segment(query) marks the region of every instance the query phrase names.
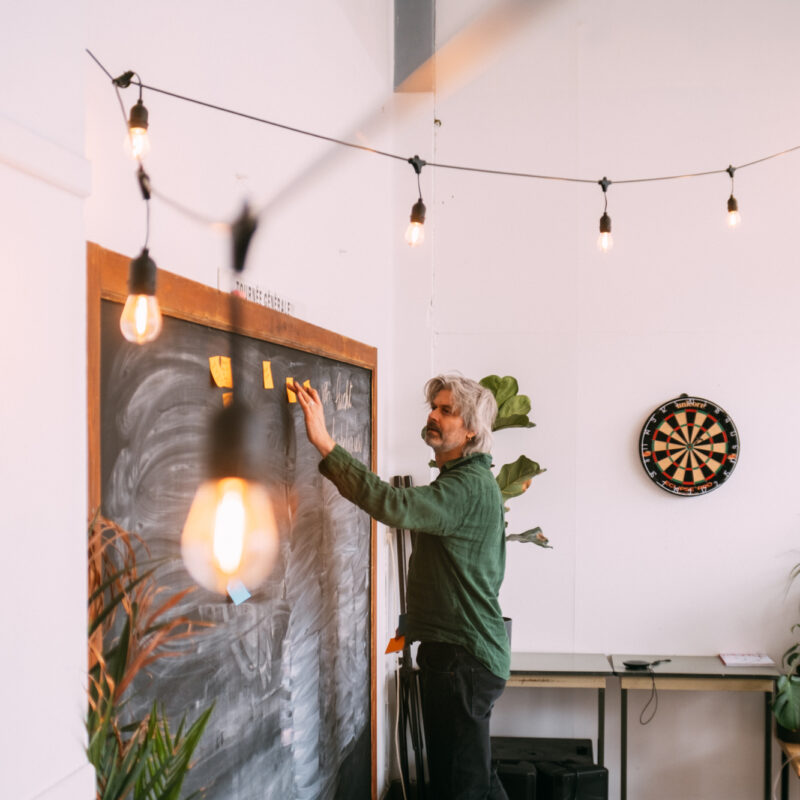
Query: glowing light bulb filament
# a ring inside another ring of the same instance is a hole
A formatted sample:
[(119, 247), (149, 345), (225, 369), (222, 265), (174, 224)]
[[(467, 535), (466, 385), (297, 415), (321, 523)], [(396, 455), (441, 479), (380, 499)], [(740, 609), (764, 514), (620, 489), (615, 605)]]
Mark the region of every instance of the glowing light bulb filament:
[(240, 481), (236, 479), (231, 479), (223, 482), (222, 497), (218, 503), (214, 519), (213, 550), (214, 557), (223, 572), (230, 575), (236, 572), (240, 565), (243, 552), (246, 516), (241, 490)]
[(136, 159), (140, 159), (149, 153), (149, 138), (146, 129), (140, 128), (131, 128), (129, 131), (130, 144), (132, 157)]
[(124, 337), (129, 341), (140, 344), (152, 341), (157, 338), (162, 328), (163, 322), (157, 298), (153, 295), (143, 294), (130, 294), (127, 299), (120, 320), (120, 327)]
[(424, 240), (424, 227), (426, 208), (421, 198), (413, 205), (410, 217), (410, 222), (406, 230), (405, 239), (408, 245), (413, 247), (422, 244)]
[(424, 239), (424, 225), (417, 222), (410, 222), (405, 235), (405, 240), (409, 246), (417, 246), (423, 243)]

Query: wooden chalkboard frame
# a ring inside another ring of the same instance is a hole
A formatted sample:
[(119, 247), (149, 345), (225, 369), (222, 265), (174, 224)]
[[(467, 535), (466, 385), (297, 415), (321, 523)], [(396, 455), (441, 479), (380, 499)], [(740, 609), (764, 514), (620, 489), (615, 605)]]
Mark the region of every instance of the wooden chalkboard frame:
[[(100, 434), (101, 301), (108, 300), (125, 303), (130, 257), (108, 250), (93, 242), (87, 242), (88, 458), (89, 468), (88, 485), (90, 514), (100, 507), (101, 491)], [(371, 469), (376, 466), (377, 349), (257, 304), (244, 301), (238, 332), (250, 337), (336, 360), (369, 370), (371, 374)], [(232, 330), (228, 294), (159, 268), (158, 275), (158, 299), (164, 315), (225, 331)], [(370, 566), (370, 670), (371, 798), (377, 800), (377, 743), (376, 596), (376, 523), (371, 521)]]

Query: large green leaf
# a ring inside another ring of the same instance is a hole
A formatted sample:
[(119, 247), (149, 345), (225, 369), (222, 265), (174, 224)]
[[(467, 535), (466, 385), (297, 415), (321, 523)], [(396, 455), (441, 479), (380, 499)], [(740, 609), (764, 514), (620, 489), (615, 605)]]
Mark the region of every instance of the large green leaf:
[(512, 376), (501, 377), (496, 375), (489, 375), (481, 380), (480, 384), (492, 392), (499, 408), (510, 398), (517, 394), (519, 388), (516, 379)]
[(800, 675), (781, 675), (777, 680), (775, 697), (773, 703), (773, 712), (778, 723), (789, 730), (795, 730), (800, 729)]
[(522, 455), (514, 463), (503, 465), (496, 479), (504, 500), (521, 495), (528, 487), (531, 480), (537, 475), (545, 471), (539, 464)]
[(548, 539), (543, 535), (540, 527), (536, 527), (519, 534), (511, 534), (506, 536), (506, 541), (516, 541), (532, 543), (544, 548), (552, 549)]
[(497, 417), (493, 426), (493, 431), (516, 427), (519, 428), (531, 428), (535, 426), (526, 415), (513, 415), (506, 417)]
[(517, 415), (527, 416), (531, 410), (531, 402), (528, 396), (524, 395), (516, 394), (505, 401), (499, 408), (498, 413), (498, 417), (505, 417)]

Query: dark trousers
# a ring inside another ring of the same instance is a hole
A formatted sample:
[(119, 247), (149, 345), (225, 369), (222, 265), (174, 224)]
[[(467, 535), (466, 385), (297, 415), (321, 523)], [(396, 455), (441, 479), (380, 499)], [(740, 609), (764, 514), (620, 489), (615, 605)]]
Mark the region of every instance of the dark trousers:
[(432, 799), (437, 800), (509, 800), (492, 766), (489, 725), (492, 708), (505, 687), (505, 681), (490, 672), (461, 646), (434, 642), (424, 642), (419, 645), (417, 657), (421, 690), (421, 697)]

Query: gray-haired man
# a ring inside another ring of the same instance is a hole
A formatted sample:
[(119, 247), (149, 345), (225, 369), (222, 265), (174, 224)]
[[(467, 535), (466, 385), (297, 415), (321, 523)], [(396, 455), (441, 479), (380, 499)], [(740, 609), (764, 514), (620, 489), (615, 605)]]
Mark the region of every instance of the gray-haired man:
[(438, 800), (508, 800), (491, 764), (489, 725), (491, 711), (509, 676), (509, 645), (497, 596), (505, 570), (504, 518), (501, 494), (490, 469), (491, 427), (498, 410), (492, 393), (476, 382), (459, 376), (441, 375), (427, 382), (424, 393), (430, 406), (424, 440), (432, 448), (440, 474), (428, 487), (398, 488), (385, 483), (335, 443), (326, 429), (322, 404), (316, 391), (293, 385), (304, 414), (309, 439), (323, 457), (319, 470), (336, 485), (340, 493), (386, 525), (417, 531), (409, 566), (407, 639), (421, 642), (417, 653), (432, 794)]

